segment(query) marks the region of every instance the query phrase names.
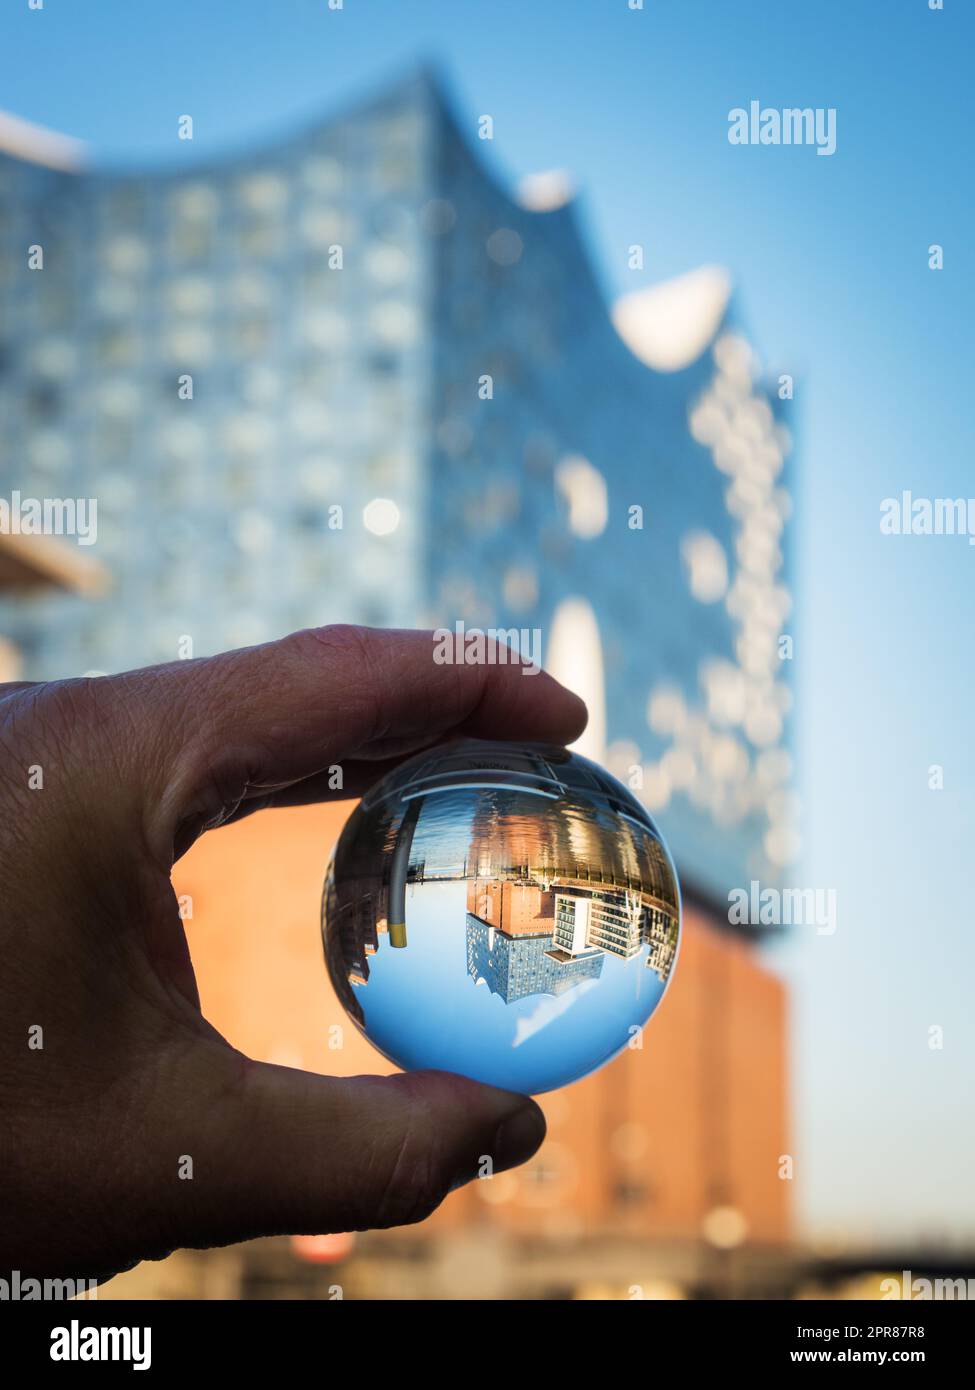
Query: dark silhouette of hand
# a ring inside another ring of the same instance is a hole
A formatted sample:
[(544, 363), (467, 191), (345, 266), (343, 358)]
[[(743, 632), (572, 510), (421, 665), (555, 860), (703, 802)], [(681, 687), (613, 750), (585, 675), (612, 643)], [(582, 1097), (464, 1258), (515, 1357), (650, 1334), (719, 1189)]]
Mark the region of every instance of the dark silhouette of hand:
[[(259, 647), (97, 679), (0, 687), (0, 1061), (0, 1267), (30, 1276), (102, 1277), (180, 1246), (210, 1246), (273, 1233), (318, 1233), (386, 1226), (423, 1220), (452, 1188), (475, 1177), (482, 1154), (500, 1171), (530, 1158), (545, 1134), (541, 1113), (533, 1101), (442, 1072), (332, 1079), (248, 1060), (201, 1016), (194, 976), (170, 878), (173, 863), (201, 833), (259, 808), (328, 798), (328, 766), (342, 764), (345, 796), (356, 796), (403, 756), (451, 735), (571, 741), (586, 723), (583, 704), (544, 674), (527, 677), (519, 665), (437, 666), (431, 634), (329, 626)], [(178, 1176), (183, 1155), (193, 1157), (192, 1181)]]

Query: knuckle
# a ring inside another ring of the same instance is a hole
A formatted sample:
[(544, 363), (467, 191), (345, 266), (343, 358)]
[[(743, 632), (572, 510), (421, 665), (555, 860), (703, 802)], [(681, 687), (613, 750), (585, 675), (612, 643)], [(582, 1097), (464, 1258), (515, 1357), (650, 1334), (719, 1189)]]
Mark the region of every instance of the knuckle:
[(353, 1197), (358, 1229), (379, 1228), (415, 1224), (424, 1220), (439, 1206), (450, 1190), (456, 1171), (436, 1113), (422, 1089), (406, 1077), (387, 1078), (358, 1078), (358, 1084), (374, 1088), (387, 1118), (361, 1167), (361, 1180)]
[(379, 1201), (368, 1217), (367, 1224), (378, 1229), (415, 1224), (423, 1221), (442, 1203), (449, 1189), (429, 1154), (415, 1148), (407, 1141), (386, 1183)]
[(373, 630), (348, 623), (336, 623), (321, 627), (303, 629), (291, 635), (285, 642), (293, 643), (298, 654), (320, 660), (323, 649), (338, 658), (358, 660), (368, 664), (374, 659), (376, 638)]
[(84, 729), (92, 719), (93, 699), (89, 687), (95, 683), (90, 680), (80, 679), (39, 684), (10, 696), (4, 701), (0, 726), (5, 749), (9, 752), (16, 747), (21, 758), (27, 755), (56, 752), (63, 753), (76, 742), (79, 731)]
[(383, 637), (376, 630), (351, 624), (338, 623), (316, 628), (303, 629), (284, 639), (299, 662), (321, 663), (323, 659), (333, 667), (343, 686), (353, 693), (369, 739), (375, 737), (381, 730), (384, 695), (383, 655), (382, 651)]

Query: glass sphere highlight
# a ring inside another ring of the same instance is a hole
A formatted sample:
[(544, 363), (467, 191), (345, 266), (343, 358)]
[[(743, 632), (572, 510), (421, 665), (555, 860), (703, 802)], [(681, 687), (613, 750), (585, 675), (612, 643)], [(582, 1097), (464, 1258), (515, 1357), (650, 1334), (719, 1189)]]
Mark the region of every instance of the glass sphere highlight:
[(322, 933), (326, 962), (334, 989), (350, 1017), (377, 1049), (403, 1069), (440, 1068), (528, 1095), (568, 1085), (602, 1065), (637, 1038), (663, 996), (675, 964), (680, 928), (680, 891), (669, 852), (647, 811), (621, 783), (592, 762), (559, 746), (463, 740), (423, 752), (395, 769), (365, 796), (342, 831), (327, 871), (322, 906)]

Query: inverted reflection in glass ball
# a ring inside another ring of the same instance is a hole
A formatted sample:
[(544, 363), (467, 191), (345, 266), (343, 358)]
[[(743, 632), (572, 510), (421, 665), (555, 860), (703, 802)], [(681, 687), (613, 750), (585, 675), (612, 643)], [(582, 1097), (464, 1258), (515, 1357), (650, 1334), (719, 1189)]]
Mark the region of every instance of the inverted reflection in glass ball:
[(346, 824), (327, 871), (322, 907), (323, 944), (331, 981), (348, 1014), (379, 1051), (404, 1069), (437, 1068), (528, 1094), (537, 1094), (575, 1081), (642, 1039), (642, 1028), (664, 994), (677, 954), (680, 918), (679, 889), (670, 856), (648, 812), (621, 783), (590, 761), (558, 746), (465, 740), (423, 752), (396, 769), (367, 794)]

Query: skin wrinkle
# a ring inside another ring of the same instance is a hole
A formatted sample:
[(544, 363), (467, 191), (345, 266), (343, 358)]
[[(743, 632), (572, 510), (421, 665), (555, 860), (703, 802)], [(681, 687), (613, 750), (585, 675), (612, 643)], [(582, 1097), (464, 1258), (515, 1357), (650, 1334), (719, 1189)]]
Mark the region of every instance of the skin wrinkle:
[[(357, 653), (359, 662), (366, 670), (357, 670), (348, 682), (350, 688), (356, 691), (364, 691), (369, 702), (364, 722), (368, 733), (361, 734), (357, 747), (373, 742), (380, 724), (383, 702), (378, 681), (370, 681), (369, 677), (375, 675), (377, 669), (370, 648), (371, 640), (366, 629), (357, 628), (350, 625), (340, 625), (324, 629), (310, 629), (306, 630), (317, 644), (324, 646), (334, 656), (336, 648), (344, 663), (350, 647)], [(379, 674), (381, 680), (383, 674), (380, 669)]]
[[(164, 803), (189, 804), (171, 833), (174, 843), (195, 815), (201, 818), (200, 828), (193, 837), (224, 824), (235, 815), (252, 790), (272, 791), (291, 786), (297, 778), (272, 783), (270, 790), (265, 786), (266, 780), (257, 770), (273, 763), (279, 728), (271, 727), (259, 758), (249, 755), (243, 759), (244, 765), (251, 769), (243, 778), (242, 791), (223, 789), (230, 777), (219, 769), (241, 761), (241, 750), (221, 749), (221, 761), (210, 757), (209, 748), (215, 741), (212, 731), (200, 731), (193, 746), (184, 752), (182, 769), (177, 774), (163, 798)], [(194, 763), (198, 757), (206, 761), (206, 770), (201, 773)], [(195, 808), (194, 801), (204, 795), (205, 803), (201, 811)], [(207, 799), (204, 794), (207, 786), (214, 790), (216, 796)], [(322, 767), (329, 766), (329, 753), (324, 753)], [(193, 839), (181, 846), (180, 853), (185, 853)], [(233, 768), (233, 776), (240, 782), (239, 769)], [(190, 790), (195, 782), (200, 784), (198, 789)], [(215, 694), (219, 697), (219, 682)]]
[(236, 818), (242, 807), (254, 794), (272, 796), (278, 791), (293, 785), (296, 779), (269, 783), (258, 770), (269, 765), (273, 758), (268, 747), (260, 758), (251, 752), (222, 750), (218, 757), (210, 757), (205, 745), (201, 745), (200, 757), (206, 767), (198, 769), (192, 767), (193, 758), (188, 759), (187, 782), (199, 784), (194, 792), (179, 791), (179, 801), (187, 806), (173, 830), (173, 843), (179, 850), (173, 854), (173, 863), (183, 855), (201, 834), (226, 824)]
[[(159, 904), (162, 883), (146, 879), (144, 872), (125, 886), (122, 911), (118, 899), (120, 886), (111, 870), (92, 865), (86, 849), (79, 858), (81, 884), (75, 898), (85, 904), (84, 921), (78, 928), (103, 950), (111, 951), (121, 976), (126, 980), (128, 990), (136, 992), (148, 1003), (158, 1002), (150, 982), (145, 981), (139, 966), (144, 953), (151, 954), (155, 903)], [(165, 880), (165, 892), (179, 911), (168, 875)], [(166, 982), (157, 970), (154, 974), (154, 983)], [(111, 921), (111, 927), (107, 932), (102, 924)]]
[[(221, 1143), (215, 1148), (200, 1139), (199, 1127), (195, 1125), (183, 1134), (173, 1148), (173, 1154), (188, 1153), (191, 1157), (201, 1150), (212, 1155), (198, 1171), (194, 1159), (194, 1178), (180, 1185), (181, 1205), (196, 1207), (211, 1205), (219, 1214), (219, 1201), (213, 1201), (212, 1189), (237, 1190), (242, 1207), (248, 1202), (248, 1166), (251, 1156), (248, 1147), (263, 1140), (262, 1134), (248, 1136), (246, 1144), (237, 1145)], [(229, 1133), (233, 1131), (235, 1111), (243, 1108), (249, 1080), (261, 1066), (229, 1046), (216, 1030), (206, 1024), (214, 1044), (214, 1074), (207, 1112), (201, 1119), (203, 1129), (219, 1133), (223, 1124)], [(202, 1246), (227, 1243), (230, 1238), (205, 1211), (200, 1216), (202, 1240), (191, 1243)], [(182, 1235), (179, 1224), (185, 1221), (186, 1211), (174, 1211), (172, 1224), (160, 1234), (171, 1248), (188, 1243)], [(192, 1053), (187, 1048), (188, 1074), (193, 1075)], [(174, 1065), (173, 1069), (178, 1078), (180, 1065)]]
[(413, 1137), (413, 1117), (408, 1120), (406, 1132), (402, 1135), (397, 1152), (375, 1203), (374, 1212), (371, 1218), (377, 1227), (386, 1228), (400, 1224), (413, 1224), (403, 1211), (403, 1193), (408, 1193), (409, 1211), (422, 1214), (413, 1219), (422, 1219), (440, 1202), (436, 1196), (426, 1200), (427, 1166), (423, 1164), (421, 1154), (420, 1165), (424, 1170), (422, 1181), (417, 1180), (416, 1164), (407, 1164), (407, 1157), (411, 1152)]
[[(188, 787), (195, 775), (191, 751), (194, 737), (203, 747), (206, 741), (215, 742), (216, 721), (209, 719), (185, 742), (178, 752), (166, 756), (160, 748), (159, 765), (162, 770), (158, 797), (146, 800), (144, 821), (147, 841), (154, 859), (168, 876), (174, 863), (206, 829), (206, 816), (201, 813), (199, 826), (178, 853), (174, 852), (181, 824), (192, 820), (192, 810), (187, 811), (184, 805), (192, 800), (192, 790)], [(193, 702), (193, 691), (199, 671), (198, 662), (192, 661), (163, 668), (152, 683), (166, 702), (175, 704), (175, 727), (187, 728), (192, 717), (189, 707)], [(172, 676), (178, 673), (180, 664), (195, 668), (184, 685), (173, 686)], [(206, 694), (205, 690), (197, 693), (195, 702), (198, 706)]]
[(264, 791), (244, 803), (223, 824), (230, 824), (261, 809), (307, 804), (311, 802), (343, 801), (359, 797), (379, 781), (386, 773), (399, 765), (402, 757), (435, 745), (425, 741), (420, 744), (409, 743), (401, 751), (401, 757), (372, 760), (366, 757), (342, 760), (343, 784), (341, 788), (329, 786), (331, 762), (308, 777), (282, 784), (276, 790)]
[[(191, 1009), (191, 1018), (200, 1016), (200, 998), (195, 974), (179, 912), (179, 904), (171, 885), (167, 880), (165, 891), (168, 900), (164, 908), (161, 902), (159, 911), (160, 925), (165, 924), (165, 931), (149, 929), (146, 935), (147, 956), (157, 978), (176, 1007), (177, 1017), (183, 1018), (186, 1004)], [(169, 912), (168, 921), (165, 915), (166, 907)]]
[[(446, 1194), (446, 1187), (437, 1179), (440, 1163), (441, 1136), (423, 1096), (417, 1095), (409, 1076), (399, 1076), (391, 1082), (405, 1093), (396, 1097), (399, 1105), (408, 1104), (406, 1126), (393, 1155), (385, 1154), (381, 1143), (373, 1142), (366, 1170), (369, 1177), (363, 1188), (372, 1193), (368, 1217), (357, 1219), (354, 1229), (363, 1231), (371, 1226), (381, 1229), (420, 1222), (440, 1204)], [(386, 1174), (377, 1193), (375, 1173)], [(367, 1077), (370, 1082), (382, 1085), (384, 1081)]]

